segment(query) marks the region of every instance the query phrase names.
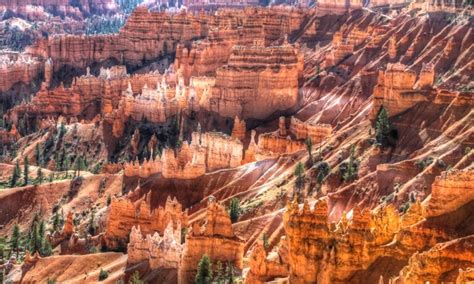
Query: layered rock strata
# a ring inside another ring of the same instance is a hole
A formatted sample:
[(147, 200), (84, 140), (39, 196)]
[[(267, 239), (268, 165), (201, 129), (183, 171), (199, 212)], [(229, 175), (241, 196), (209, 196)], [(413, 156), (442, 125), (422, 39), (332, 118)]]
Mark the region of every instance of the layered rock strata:
[(261, 46), (237, 46), (232, 49), (232, 53), (227, 64), (216, 71), (216, 83), (212, 90), (208, 104), (202, 107), (225, 117), (233, 117), (238, 116), (243, 119), (253, 118), (263, 120), (275, 112), (284, 111), (296, 106), (298, 102), (298, 91), (299, 81), (303, 67), (303, 58), (296, 48), (291, 45), (265, 47)]

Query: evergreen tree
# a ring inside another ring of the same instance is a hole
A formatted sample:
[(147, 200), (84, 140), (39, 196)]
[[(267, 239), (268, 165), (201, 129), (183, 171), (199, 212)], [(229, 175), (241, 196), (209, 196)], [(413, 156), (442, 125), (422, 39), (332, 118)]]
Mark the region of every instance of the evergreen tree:
[(16, 186), (19, 178), (20, 178), (21, 172), (18, 160), (17, 159), (16, 163), (15, 167), (14, 167), (12, 175), (10, 181), (10, 187), (12, 188)]
[(38, 167), (36, 180), (36, 184), (42, 184), (44, 177), (42, 170), (42, 168), (40, 167)]
[(29, 181), (29, 161), (27, 156), (25, 156), (24, 159), (24, 186), (28, 185)]
[(18, 260), (20, 247), (21, 237), (20, 228), (18, 224), (15, 224), (13, 228), (13, 230), (10, 241), (10, 246), (13, 251), (15, 251), (16, 255), (16, 257)]
[(62, 222), (60, 214), (59, 214), (57, 210), (53, 217), (53, 229), (54, 231), (58, 231), (61, 230), (62, 224)]
[(300, 190), (303, 188), (304, 184), (304, 180), (305, 176), (304, 171), (304, 165), (300, 162), (299, 162), (296, 167), (294, 173), (296, 177), (296, 187), (299, 191)]
[(306, 146), (306, 147), (310, 161), (314, 160), (312, 158), (312, 154), (313, 144), (311, 138), (308, 137), (305, 142)]
[(344, 181), (349, 181), (354, 180), (357, 176), (358, 168), (359, 164), (356, 158), (355, 157), (355, 145), (351, 145), (350, 152), (349, 161), (341, 164), (340, 168), (340, 172), (341, 176)]
[(95, 219), (95, 209), (92, 209), (90, 215), (88, 225), (88, 231), (90, 235), (95, 235), (96, 230)]
[(234, 282), (234, 269), (233, 265), (229, 262), (227, 263), (226, 274), (228, 275), (228, 279), (227, 283), (229, 284), (233, 284)]
[(79, 175), (80, 175), (80, 157), (77, 157), (74, 164), (74, 177), (75, 177)]
[(51, 256), (53, 252), (52, 251), (52, 246), (49, 240), (44, 238), (43, 243), (41, 255), (44, 257), (49, 256)]
[(317, 178), (316, 176), (317, 183), (321, 185), (331, 170), (329, 165), (327, 162), (323, 161), (318, 163), (314, 166), (318, 171)]
[(142, 279), (141, 281), (140, 275), (138, 271), (135, 271), (132, 275), (129, 281), (130, 284), (143, 284), (145, 283)]
[(375, 129), (376, 140), (379, 144), (383, 146), (387, 146), (388, 144), (388, 139), (390, 134), (391, 128), (391, 126), (388, 117), (388, 113), (384, 107), (383, 106), (380, 110), (376, 120)]
[(210, 259), (207, 255), (203, 255), (200, 261), (199, 262), (197, 272), (195, 279), (195, 283), (198, 284), (207, 284), (211, 283), (212, 279), (212, 265)]
[(264, 248), (267, 250), (270, 246), (267, 234), (265, 233), (263, 233), (262, 238)]
[(37, 244), (38, 251), (43, 252), (45, 238), (46, 228), (45, 222), (42, 219), (39, 223), (38, 229)]
[(221, 261), (218, 261), (217, 264), (217, 273), (215, 281), (218, 284), (223, 284), (225, 283), (223, 267)]
[(239, 218), (240, 214), (240, 203), (238, 198), (232, 198), (230, 202), (229, 209), (229, 213), (232, 224), (233, 223), (237, 222)]
[(111, 196), (112, 195), (108, 194), (106, 204), (107, 202), (107, 206), (110, 206), (111, 202)]
[(35, 156), (36, 164), (37, 166), (41, 166), (42, 165), (41, 158), (41, 153), (39, 148), (39, 144), (36, 144), (35, 149)]

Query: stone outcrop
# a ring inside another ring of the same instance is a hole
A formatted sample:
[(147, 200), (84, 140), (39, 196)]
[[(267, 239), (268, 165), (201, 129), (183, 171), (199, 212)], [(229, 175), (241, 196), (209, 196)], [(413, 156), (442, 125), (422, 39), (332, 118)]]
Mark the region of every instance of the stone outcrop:
[(293, 153), (305, 149), (305, 140), (310, 139), (314, 144), (319, 143), (332, 135), (332, 126), (327, 124), (314, 123), (308, 122), (303, 122), (294, 117), (291, 117), (289, 130), (286, 126), (285, 118), (280, 116), (279, 123), (279, 127), (278, 131), (261, 134), (258, 139), (258, 148), (257, 152), (260, 157), (264, 157), (273, 156), (278, 154)]
[(184, 0), (183, 3), (188, 9), (199, 11), (203, 9), (229, 8), (241, 8), (249, 6), (256, 6), (260, 4), (260, 0), (244, 0), (240, 1), (224, 0), (212, 1), (212, 2), (205, 0)]
[(140, 200), (134, 203), (126, 198), (119, 198), (113, 199), (110, 205), (107, 220), (107, 224), (105, 232), (105, 239), (107, 247), (112, 248), (117, 248), (126, 246), (126, 241), (131, 231), (134, 226), (139, 226), (142, 233), (146, 235), (152, 235), (156, 232), (163, 235), (167, 226), (171, 223), (174, 229), (180, 228), (187, 225), (187, 212), (183, 210), (181, 204), (175, 199), (167, 198), (164, 208), (161, 206), (155, 209), (151, 208), (147, 200)]
[[(22, 0), (20, 1), (0, 0), (0, 8), (29, 18), (33, 20), (37, 18), (37, 14), (41, 14), (41, 12), (46, 12), (52, 14), (49, 16), (67, 16), (76, 18), (80, 18), (93, 14), (101, 14), (117, 12), (119, 7), (114, 1), (108, 0), (99, 0), (89, 1), (81, 0), (74, 4), (67, 0)], [(76, 5), (80, 5), (80, 8)]]
[(448, 213), (457, 209), (473, 200), (474, 200), (474, 169), (468, 169), (462, 171), (456, 170), (442, 173), (441, 175), (436, 178), (432, 186), (431, 197), (428, 202), (426, 210), (426, 215), (429, 217), (437, 216)]
[(216, 82), (212, 90), (208, 103), (203, 106), (207, 110), (217, 113), (222, 116), (234, 118), (236, 115), (243, 119), (253, 118), (263, 120), (275, 112), (288, 110), (298, 104), (298, 93), (299, 81), (303, 67), (303, 58), (296, 48), (288, 44), (284, 45), (266, 47), (257, 45), (251, 46), (235, 46), (227, 64), (216, 71)]
[(213, 200), (210, 200), (207, 208), (205, 225), (202, 228), (198, 223), (194, 223), (192, 230), (187, 236), (179, 270), (178, 279), (178, 283), (189, 283), (193, 282), (198, 264), (203, 255), (207, 255), (214, 264), (219, 261), (223, 264), (229, 264), (240, 270), (244, 267), (242, 261), (244, 250), (244, 242), (234, 234), (230, 218), (228, 213), (224, 207)]
[(39, 58), (13, 52), (5, 52), (0, 54), (0, 92), (5, 92), (12, 88), (15, 84), (19, 83), (28, 84), (34, 79), (39, 77), (43, 72), (44, 65)]
[(232, 137), (242, 140), (245, 138), (246, 130), (246, 124), (244, 120), (240, 120), (237, 115), (234, 120), (234, 122), (232, 130)]
[[(288, 207), (284, 215), (284, 224), (288, 239), (290, 274), (290, 281), (295, 283), (334, 282), (346, 282), (357, 277), (357, 273), (368, 269), (383, 256), (392, 258), (394, 264), (405, 262), (415, 252), (434, 245), (439, 242), (446, 241), (449, 237), (439, 230), (423, 226), (423, 214), (421, 204), (417, 201), (402, 217), (391, 205), (378, 209), (372, 215), (369, 209), (361, 211), (357, 206), (352, 211), (352, 221), (344, 213), (337, 224), (329, 224), (328, 219), (328, 206), (326, 200), (320, 200), (312, 210), (307, 202), (301, 211), (295, 202)], [(384, 276), (396, 276), (386, 271), (379, 271)]]
[(257, 150), (258, 155), (265, 157), (270, 156), (274, 156), (287, 153), (293, 153), (305, 149), (305, 145), (303, 141), (299, 141), (293, 140), (290, 136), (282, 137), (274, 133), (265, 133), (259, 135), (258, 139), (258, 143)]
[(157, 156), (154, 160), (146, 160), (141, 165), (138, 161), (124, 164), (124, 172), (125, 176), (139, 176), (144, 178), (159, 173), (165, 178), (186, 179), (192, 179), (203, 175), (207, 172), (211, 172), (219, 169), (239, 167), (243, 159), (243, 145), (241, 141), (237, 139), (218, 132), (210, 132), (206, 133), (192, 132), (192, 141), (190, 146), (186, 140), (180, 149), (176, 151), (169, 148), (164, 149), (161, 157)]
[(377, 117), (378, 112), (382, 106), (387, 110), (390, 116), (395, 116), (412, 107), (418, 103), (428, 101), (432, 96), (430, 90), (432, 83), (433, 70), (429, 71), (425, 69), (421, 74), (417, 84), (417, 73), (408, 69), (405, 65), (398, 63), (395, 64), (388, 64), (387, 69), (379, 72), (378, 83), (374, 90), (374, 98), (371, 116), (373, 118)]
[(321, 143), (325, 139), (331, 136), (332, 132), (332, 126), (327, 124), (314, 124), (310, 122), (303, 122), (294, 117), (291, 117), (290, 126), (290, 132), (295, 135), (297, 140), (302, 140), (310, 139), (314, 143)]
[(283, 237), (280, 241), (279, 245), (272, 251), (268, 254), (261, 241), (256, 243), (251, 253), (250, 260), (250, 269), (245, 279), (245, 283), (266, 283), (276, 278), (284, 278), (289, 275), (288, 254), (288, 249), (286, 243), (286, 239)]
[(133, 226), (130, 235), (130, 239), (128, 244), (127, 253), (128, 257), (126, 262), (130, 265), (136, 264), (144, 262), (148, 263), (148, 268), (153, 270), (166, 269), (178, 269), (183, 246), (180, 241), (181, 235), (181, 228), (179, 227), (174, 231), (172, 223), (169, 223), (161, 237), (157, 231), (152, 235), (148, 234), (143, 236), (139, 226), (137, 227)]
[(409, 260), (408, 265), (401, 270), (398, 278), (392, 283), (424, 283), (455, 282), (458, 277), (462, 278), (467, 276), (458, 270), (467, 269), (474, 267), (474, 236), (469, 236), (444, 243), (438, 244), (428, 251), (421, 253), (415, 253)]
[(202, 37), (200, 19), (191, 14), (178, 13), (174, 15), (163, 13), (151, 13), (144, 7), (138, 7), (132, 14), (125, 25), (118, 34), (110, 35), (85, 36), (67, 35), (55, 36), (40, 40), (31, 47), (27, 49), (27, 53), (45, 58), (52, 58), (55, 72), (67, 65), (84, 69), (94, 63), (112, 59), (122, 64), (126, 63), (131, 66), (140, 66), (143, 61), (151, 60), (167, 54), (173, 52), (178, 41), (189, 42), (193, 39)]
[(255, 44), (257, 42), (267, 47), (287, 35), (297, 32), (301, 27), (305, 20), (309, 19), (310, 15), (304, 9), (289, 9), (286, 7), (273, 7), (269, 9), (255, 8), (248, 8), (241, 10), (221, 9), (216, 15), (209, 19), (210, 27), (208, 31), (206, 39), (198, 42), (193, 42), (190, 48), (182, 43), (177, 45), (175, 67), (183, 72), (186, 84), (194, 76), (215, 76), (217, 69), (227, 63), (232, 53), (233, 47), (237, 45), (248, 46)]

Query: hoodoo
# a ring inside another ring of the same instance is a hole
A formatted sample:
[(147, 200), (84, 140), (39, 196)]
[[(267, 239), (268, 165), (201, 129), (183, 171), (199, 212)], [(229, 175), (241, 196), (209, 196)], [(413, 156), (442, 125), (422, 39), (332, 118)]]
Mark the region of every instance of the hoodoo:
[(188, 0), (132, 1), (0, 0), (0, 254), (0, 282), (10, 283), (302, 283), (470, 283), (474, 281), (474, 137), (473, 10), (470, 1), (416, 0), (340, 0), (216, 1)]

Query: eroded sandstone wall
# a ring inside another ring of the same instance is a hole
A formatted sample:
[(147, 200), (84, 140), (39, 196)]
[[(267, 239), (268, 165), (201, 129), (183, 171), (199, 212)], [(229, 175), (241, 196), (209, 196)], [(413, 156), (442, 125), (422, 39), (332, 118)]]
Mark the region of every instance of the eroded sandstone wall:
[(243, 119), (253, 118), (263, 120), (275, 112), (288, 110), (298, 104), (298, 93), (299, 81), (303, 67), (303, 58), (298, 49), (288, 44), (278, 46), (265, 47), (261, 46), (237, 46), (232, 49), (232, 53), (227, 64), (216, 71), (216, 83), (209, 98), (209, 102), (203, 107), (222, 116), (234, 118), (236, 115)]
[(107, 226), (105, 232), (105, 239), (107, 247), (114, 248), (118, 248), (125, 245), (128, 237), (131, 231), (133, 226), (139, 226), (142, 233), (152, 235), (156, 232), (164, 234), (165, 230), (169, 223), (172, 223), (174, 229), (187, 225), (187, 213), (182, 208), (181, 204), (175, 199), (168, 198), (163, 208), (162, 206), (155, 209), (151, 208), (147, 200), (140, 200), (134, 203), (128, 199), (122, 198), (113, 199), (109, 207), (109, 211), (107, 219)]
[(179, 226), (176, 231), (173, 228), (172, 222), (168, 224), (161, 237), (157, 231), (152, 235), (148, 234), (144, 237), (139, 226), (132, 227), (127, 250), (127, 263), (130, 265), (136, 264), (144, 262), (148, 263), (148, 268), (153, 270), (168, 269), (178, 269), (183, 246), (181, 243), (181, 229)]

